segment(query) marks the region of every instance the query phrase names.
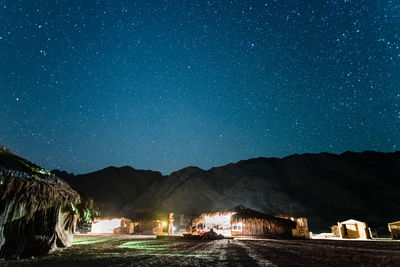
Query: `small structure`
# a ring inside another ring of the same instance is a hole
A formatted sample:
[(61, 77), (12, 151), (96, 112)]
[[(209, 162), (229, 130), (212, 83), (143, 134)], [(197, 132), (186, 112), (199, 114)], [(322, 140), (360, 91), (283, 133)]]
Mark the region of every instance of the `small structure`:
[(298, 218), (287, 216), (282, 215), (280, 216), (276, 216), (278, 217), (291, 220), (295, 222), (296, 222), (296, 228), (294, 229), (292, 229), (292, 236), (298, 238), (310, 238), (310, 234), (308, 226), (308, 222), (306, 218)]
[(331, 229), (333, 237), (340, 237), (340, 235), (338, 225), (334, 225), (330, 227), (332, 228)]
[(179, 214), (177, 217), (176, 223), (174, 225), (176, 228), (175, 233), (178, 232), (181, 234), (190, 232), (190, 224), (192, 220), (198, 217), (198, 216), (190, 214)]
[(389, 223), (388, 226), (389, 230), (391, 234), (392, 239), (395, 240), (400, 240), (400, 221), (396, 221), (396, 222)]
[(336, 235), (338, 234), (339, 237), (345, 239), (371, 239), (370, 229), (369, 229), (367, 224), (364, 222), (362, 222), (352, 219), (342, 222), (338, 222), (337, 228), (333, 227), (331, 227), (333, 234)]
[(265, 214), (252, 210), (243, 206), (239, 206), (229, 211), (225, 212), (204, 213), (199, 217), (193, 220), (191, 224), (191, 235), (200, 234), (212, 230), (216, 233), (225, 236), (231, 236), (235, 237), (246, 236), (254, 236), (274, 238), (289, 238), (293, 237), (298, 223), (294, 220)]
[(134, 234), (151, 235), (159, 235), (163, 234), (163, 229), (167, 227), (167, 223), (166, 221), (156, 220), (143, 220), (134, 223)]
[(104, 218), (96, 218), (92, 223), (91, 229), (91, 233), (98, 233), (105, 234), (103, 233), (124, 234), (132, 234), (134, 231), (134, 223), (130, 220), (126, 218), (122, 217), (106, 217)]

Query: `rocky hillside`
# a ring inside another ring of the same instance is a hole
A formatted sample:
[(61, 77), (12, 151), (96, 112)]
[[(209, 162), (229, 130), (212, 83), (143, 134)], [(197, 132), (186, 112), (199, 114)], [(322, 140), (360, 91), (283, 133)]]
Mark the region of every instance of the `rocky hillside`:
[(121, 215), (134, 218), (147, 217), (174, 211), (179, 214), (195, 214), (204, 211), (225, 210), (241, 204), (250, 208), (272, 214), (281, 213), (309, 219), (310, 228), (315, 231), (329, 231), (329, 226), (339, 221), (351, 218), (367, 221), (371, 226), (385, 230), (388, 221), (400, 220), (400, 210), (397, 206), (400, 201), (400, 152), (392, 153), (366, 152), (360, 153), (346, 152), (340, 155), (326, 153), (295, 155), (281, 159), (273, 158), (260, 158), (241, 161), (237, 163), (205, 170), (190, 166), (166, 176), (156, 172), (134, 170), (128, 167), (116, 168), (111, 167), (94, 173), (72, 177), (66, 180), (74, 187), (89, 194), (103, 207), (107, 207), (108, 203), (112, 203), (113, 210), (106, 209), (108, 215)]
[(68, 182), (73, 188), (82, 193), (93, 197), (101, 211), (102, 216), (113, 216), (120, 215), (120, 212), (123, 206), (134, 201), (156, 181), (162, 179), (163, 177), (160, 172), (136, 170), (128, 166), (120, 167), (121, 168), (110, 167), (94, 172), (77, 176), (56, 170), (52, 171), (54, 174)]

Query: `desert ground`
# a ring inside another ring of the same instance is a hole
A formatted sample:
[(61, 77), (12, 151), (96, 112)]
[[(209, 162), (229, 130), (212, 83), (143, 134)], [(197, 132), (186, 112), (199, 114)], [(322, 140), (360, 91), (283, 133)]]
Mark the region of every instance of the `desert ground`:
[(0, 261), (0, 265), (9, 266), (105, 266), (168, 266), (172, 265), (189, 266), (208, 266), (212, 265), (223, 266), (400, 266), (400, 242), (392, 241), (354, 241), (332, 240), (281, 240), (259, 239), (229, 239), (206, 241), (156, 239), (144, 236), (91, 235), (80, 235), (75, 237), (72, 247), (57, 251), (44, 257), (7, 261)]

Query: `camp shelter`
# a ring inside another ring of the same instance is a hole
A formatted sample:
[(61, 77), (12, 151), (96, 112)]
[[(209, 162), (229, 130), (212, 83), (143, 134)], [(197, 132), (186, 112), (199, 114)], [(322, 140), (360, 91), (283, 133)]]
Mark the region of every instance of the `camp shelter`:
[(72, 244), (75, 215), (79, 214), (90, 219), (92, 211), (86, 205), (90, 205), (74, 190), (65, 182), (42, 168), (0, 147), (0, 258), (19, 258), (43, 255), (60, 247), (68, 247)]
[(371, 239), (370, 229), (369, 229), (367, 224), (364, 222), (359, 221), (352, 219), (341, 222), (338, 222), (337, 231), (339, 233), (339, 237), (341, 238), (350, 239)]
[(388, 226), (389, 230), (391, 234), (392, 239), (395, 240), (400, 240), (400, 221), (396, 221), (396, 222), (389, 223)]
[(237, 237), (250, 236), (277, 238), (279, 237), (284, 238), (288, 238), (293, 237), (293, 229), (296, 229), (296, 222), (292, 220), (262, 213), (242, 206), (239, 206), (231, 210), (224, 212), (202, 213), (201, 216), (193, 220), (191, 224), (191, 234), (199, 234), (205, 231), (210, 231), (211, 229), (218, 234)]
[(155, 220), (140, 220), (142, 221), (135, 222), (134, 232), (135, 234), (152, 235), (159, 235), (163, 233), (163, 229), (166, 229), (167, 225), (167, 221)]
[(340, 235), (338, 225), (334, 225), (330, 227), (332, 228), (331, 229), (333, 237), (340, 237)]
[(91, 233), (105, 234), (109, 233), (118, 234), (132, 234), (134, 231), (134, 222), (133, 222), (129, 219), (122, 217), (106, 217), (102, 218), (97, 218), (93, 220), (91, 227)]
[(306, 218), (300, 217), (302, 218), (297, 218), (289, 216), (279, 215), (281, 216), (276, 216), (278, 217), (291, 220), (295, 222), (296, 222), (296, 226), (293, 230), (292, 228), (292, 235), (293, 237), (302, 238), (310, 238), (310, 234), (308, 226), (308, 222)]

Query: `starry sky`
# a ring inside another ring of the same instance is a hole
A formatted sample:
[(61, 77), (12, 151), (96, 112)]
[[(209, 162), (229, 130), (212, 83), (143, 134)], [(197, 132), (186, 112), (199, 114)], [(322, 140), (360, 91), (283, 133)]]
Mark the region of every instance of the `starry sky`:
[(375, 150), (387, 152), (399, 150), (400, 141), (400, 2), (385, 0), (317, 0), (211, 1), (202, 0), (180, 1), (127, 1), (105, 0), (70, 1), (64, 0), (34, 1), (0, 0), (0, 143), (16, 153), (48, 169), (56, 168), (76, 173), (85, 173), (112, 165), (157, 170), (166, 174), (190, 165), (208, 168), (255, 157), (281, 157), (296, 153), (307, 153)]

